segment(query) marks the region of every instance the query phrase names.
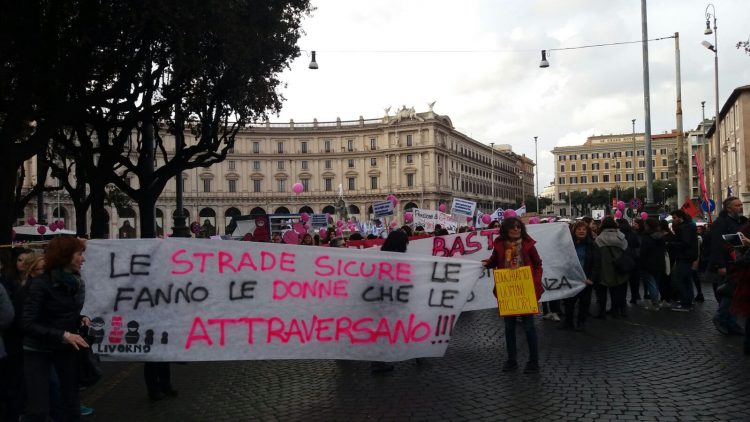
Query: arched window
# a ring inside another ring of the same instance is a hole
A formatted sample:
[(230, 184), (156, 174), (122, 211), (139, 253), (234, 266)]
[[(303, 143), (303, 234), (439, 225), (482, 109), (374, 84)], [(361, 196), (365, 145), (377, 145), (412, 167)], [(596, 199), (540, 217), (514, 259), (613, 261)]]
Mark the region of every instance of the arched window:
[(308, 206), (303, 206), (299, 209), (299, 213), (303, 213), (313, 214), (314, 212), (312, 208)]
[(327, 214), (325, 213), (333, 215), (336, 213), (335, 207), (331, 205), (328, 205), (322, 209), (322, 213)]
[(290, 214), (290, 212), (288, 208), (281, 206), (283, 207), (278, 207), (275, 212), (275, 214)]
[(409, 211), (413, 209), (414, 208), (418, 208), (418, 207), (415, 203), (411, 202), (409, 202), (404, 206), (404, 210), (407, 211)]
[(256, 207), (251, 210), (250, 215), (259, 216), (266, 215), (266, 211), (262, 208), (260, 207)]

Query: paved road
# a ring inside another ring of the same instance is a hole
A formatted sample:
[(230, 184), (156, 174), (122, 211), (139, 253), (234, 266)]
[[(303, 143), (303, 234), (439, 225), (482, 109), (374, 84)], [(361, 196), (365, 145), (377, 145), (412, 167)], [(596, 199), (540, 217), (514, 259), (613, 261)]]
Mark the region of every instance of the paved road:
[[(147, 401), (140, 363), (106, 363), (106, 378), (92, 389), (83, 393), (85, 403), (96, 408), (95, 414), (83, 420), (94, 421), (332, 421), (380, 420), (385, 421), (522, 421), (600, 421), (641, 420), (676, 421), (750, 421), (750, 358), (742, 353), (742, 337), (724, 337), (716, 332), (710, 320), (716, 304), (710, 299), (689, 314), (668, 311), (650, 312), (631, 307), (628, 319), (592, 321), (584, 334), (559, 330), (553, 322), (538, 320), (542, 367), (539, 375), (500, 372), (505, 356), (502, 322), (492, 310), (463, 313), (445, 358), (432, 358), (419, 365), (414, 360), (398, 363), (394, 372), (373, 377), (366, 362), (304, 361), (262, 361), (199, 363), (173, 366), (173, 378), (180, 397), (153, 403)], [(526, 361), (525, 340), (520, 342), (520, 365)]]

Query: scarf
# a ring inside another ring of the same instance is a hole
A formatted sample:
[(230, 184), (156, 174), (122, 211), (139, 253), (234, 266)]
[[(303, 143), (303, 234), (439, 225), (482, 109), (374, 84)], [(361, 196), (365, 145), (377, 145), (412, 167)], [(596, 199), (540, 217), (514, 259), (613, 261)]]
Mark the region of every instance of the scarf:
[(81, 280), (79, 275), (68, 272), (58, 268), (51, 270), (51, 275), (53, 279), (58, 281), (62, 283), (68, 290), (74, 293), (80, 289), (81, 284)]
[(517, 268), (523, 265), (523, 260), (521, 250), (522, 239), (519, 239), (515, 241), (506, 240), (504, 243), (504, 256), (505, 264), (504, 268)]

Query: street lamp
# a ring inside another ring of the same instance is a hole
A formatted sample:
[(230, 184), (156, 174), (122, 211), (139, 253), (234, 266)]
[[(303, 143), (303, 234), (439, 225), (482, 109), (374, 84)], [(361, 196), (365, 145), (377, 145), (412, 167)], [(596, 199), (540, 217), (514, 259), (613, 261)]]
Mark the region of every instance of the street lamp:
[[(721, 142), (719, 118), (719, 93), (718, 70), (718, 59), (717, 22), (714, 5), (709, 3), (705, 10), (706, 24), (705, 35), (714, 34), (714, 45), (704, 40), (701, 44), (714, 53), (714, 77), (715, 99), (715, 117), (714, 121), (715, 133), (715, 145), (714, 149), (715, 161), (715, 169), (714, 194), (721, 197), (722, 188), (721, 153)], [(713, 18), (713, 30), (711, 29), (710, 22)], [(708, 11), (711, 7), (711, 12)]]
[(636, 146), (635, 125), (636, 119), (631, 119), (632, 127), (632, 132), (633, 154), (633, 196), (634, 200), (637, 196), (636, 175), (636, 164), (637, 160), (636, 155)]
[(539, 191), (538, 193), (539, 181), (538, 170), (539, 166), (538, 157), (537, 136), (534, 136), (535, 148), (535, 185), (536, 207), (536, 211), (538, 215), (540, 214), (539, 203)]
[(525, 192), (525, 187), (523, 181), (523, 173), (524, 173), (522, 169), (519, 169), (519, 178), (521, 186), (521, 206), (523, 206), (525, 202), (524, 200)]
[(495, 192), (494, 185), (495, 187), (494, 166), (494, 142), (490, 142), (491, 150), (491, 204), (492, 202), (491, 210), (494, 214), (495, 208)]

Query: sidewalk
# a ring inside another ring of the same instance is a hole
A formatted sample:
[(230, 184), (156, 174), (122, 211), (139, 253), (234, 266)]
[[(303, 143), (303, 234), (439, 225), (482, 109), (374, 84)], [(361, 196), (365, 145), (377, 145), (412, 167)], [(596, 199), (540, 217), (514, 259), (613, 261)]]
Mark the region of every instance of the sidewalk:
[[(329, 421), (381, 420), (386, 421), (441, 421), (445, 420), (514, 421), (518, 420), (577, 421), (656, 420), (661, 421), (750, 420), (750, 358), (742, 353), (742, 337), (724, 337), (715, 330), (710, 319), (717, 306), (711, 297), (688, 314), (668, 311), (648, 312), (632, 306), (626, 319), (591, 320), (585, 333), (557, 330), (557, 323), (538, 320), (541, 373), (534, 375), (500, 372), (505, 356), (502, 322), (493, 310), (462, 313), (446, 357), (396, 363), (393, 373), (372, 376), (368, 362), (302, 361), (256, 361), (173, 364), (173, 381), (179, 397), (153, 403), (147, 401), (141, 363), (105, 363), (106, 374), (100, 384), (82, 394), (83, 402), (97, 410), (83, 421)], [(524, 334), (519, 330), (519, 364), (525, 364), (527, 353)]]

